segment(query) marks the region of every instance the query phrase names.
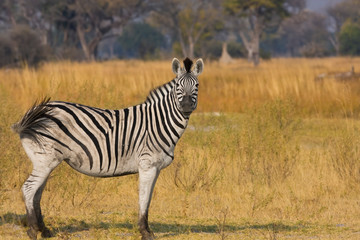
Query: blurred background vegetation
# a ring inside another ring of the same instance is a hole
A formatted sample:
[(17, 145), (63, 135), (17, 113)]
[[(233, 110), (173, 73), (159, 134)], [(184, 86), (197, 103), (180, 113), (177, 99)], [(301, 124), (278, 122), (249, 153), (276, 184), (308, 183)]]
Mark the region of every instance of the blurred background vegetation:
[[(174, 56), (202, 57), (206, 59), (218, 59), (222, 56), (246, 57), (257, 66), (261, 58), (266, 59), (273, 57), (320, 57), (346, 55), (354, 56), (360, 54), (360, 22), (359, 18), (360, 4), (358, 0), (309, 1), (303, 0), (180, 0), (162, 1), (158, 0), (39, 0), (1, 0), (0, 5), (0, 67), (27, 66), (36, 66), (43, 61), (56, 60), (97, 60), (139, 58), (148, 60), (168, 58)], [(314, 8), (313, 5), (320, 4), (326, 2), (321, 10)]]

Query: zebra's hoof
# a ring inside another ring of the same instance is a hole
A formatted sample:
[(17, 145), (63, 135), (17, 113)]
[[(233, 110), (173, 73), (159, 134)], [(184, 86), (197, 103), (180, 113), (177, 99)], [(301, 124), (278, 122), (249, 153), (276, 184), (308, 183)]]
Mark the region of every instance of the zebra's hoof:
[(34, 229), (34, 228), (30, 228), (27, 230), (27, 234), (31, 240), (36, 240), (37, 238), (37, 230)]
[(154, 233), (152, 231), (148, 232), (147, 231), (144, 233), (142, 233), (142, 238), (140, 239), (145, 240), (154, 240), (155, 238)]
[(47, 228), (45, 228), (42, 232), (41, 236), (44, 238), (48, 238), (53, 237), (53, 235), (49, 229)]

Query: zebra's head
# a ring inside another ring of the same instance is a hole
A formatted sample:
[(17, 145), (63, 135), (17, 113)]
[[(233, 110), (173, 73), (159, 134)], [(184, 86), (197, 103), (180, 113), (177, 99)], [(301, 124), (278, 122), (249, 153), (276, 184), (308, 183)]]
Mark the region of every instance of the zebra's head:
[(196, 61), (195, 66), (193, 70), (192, 69), (193, 62), (187, 57), (184, 61), (184, 68), (181, 67), (180, 61), (175, 57), (172, 62), (172, 71), (176, 74), (174, 91), (175, 93), (175, 99), (178, 109), (182, 112), (184, 116), (188, 118), (191, 113), (195, 110), (197, 106), (198, 88), (199, 84), (197, 76), (203, 71), (204, 65), (203, 61), (201, 58)]

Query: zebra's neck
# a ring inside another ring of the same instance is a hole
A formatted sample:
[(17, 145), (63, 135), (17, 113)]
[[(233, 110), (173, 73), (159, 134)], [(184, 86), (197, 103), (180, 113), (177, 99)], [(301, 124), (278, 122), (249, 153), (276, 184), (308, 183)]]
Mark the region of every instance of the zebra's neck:
[(151, 91), (148, 96), (144, 104), (148, 106), (148, 120), (149, 128), (156, 129), (159, 136), (168, 147), (174, 147), (177, 142), (183, 133), (188, 123), (188, 119), (184, 117), (183, 113), (178, 109), (176, 102), (176, 97), (173, 89), (175, 85), (175, 80), (173, 80)]
[[(175, 80), (171, 80), (171, 81), (164, 84), (158, 87), (151, 90), (146, 99), (145, 103), (149, 103), (151, 104), (159, 101), (164, 98), (166, 94), (167, 95), (171, 94), (172, 90), (175, 85)], [(161, 97), (160, 98), (158, 97), (157, 96), (157, 95)]]

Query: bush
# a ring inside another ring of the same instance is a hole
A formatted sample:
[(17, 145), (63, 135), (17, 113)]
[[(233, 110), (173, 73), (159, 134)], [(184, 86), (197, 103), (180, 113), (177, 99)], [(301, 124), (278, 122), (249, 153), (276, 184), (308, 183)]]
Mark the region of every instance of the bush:
[(260, 54), (259, 52), (261, 59), (266, 60), (271, 60), (272, 54), (271, 56), (271, 52), (266, 50), (260, 49)]
[(124, 28), (122, 35), (118, 38), (118, 42), (124, 56), (146, 59), (156, 57), (157, 50), (163, 48), (166, 44), (165, 37), (157, 30), (151, 26), (145, 23), (133, 23)]
[(222, 42), (221, 42), (217, 40), (208, 40), (210, 41), (206, 41), (198, 43), (195, 48), (195, 55), (197, 56), (201, 56), (202, 58), (211, 59), (219, 59), (222, 53)]
[(340, 35), (339, 36), (340, 46), (340, 50), (341, 54), (348, 55), (359, 55), (360, 53), (360, 43), (359, 45), (360, 39), (360, 26), (357, 24), (350, 22), (346, 22), (341, 29)]
[(42, 45), (40, 40), (36, 32), (25, 26), (18, 26), (10, 32), (10, 38), (15, 46), (15, 57), (17, 62), (21, 64), (25, 63), (30, 66), (36, 66), (42, 61), (46, 59), (46, 55), (45, 46)]
[(12, 65), (15, 63), (15, 54), (16, 56), (15, 50), (15, 46), (14, 44), (9, 38), (5, 37), (0, 37), (0, 67), (2, 67)]
[(78, 48), (69, 46), (70, 47), (63, 46), (61, 47), (60, 47), (55, 50), (55, 54), (56, 58), (63, 60), (65, 59), (67, 60), (76, 61), (80, 61), (84, 60), (84, 54), (82, 50)]
[(358, 128), (349, 126), (347, 129), (337, 132), (339, 133), (330, 140), (330, 153), (333, 166), (336, 172), (339, 176), (344, 181), (351, 186), (358, 186), (360, 182), (360, 164), (359, 160), (360, 156), (360, 151), (359, 144), (360, 146), (359, 130)]
[(266, 104), (262, 107), (253, 112), (245, 122), (244, 127), (239, 137), (241, 148), (240, 152), (241, 164), (244, 169), (243, 172), (244, 175), (250, 174), (250, 177), (243, 176), (244, 179), (251, 179), (252, 183), (257, 183), (271, 185), (282, 182), (293, 173), (294, 166), (299, 157), (299, 145), (290, 143), (294, 136), (296, 130), (299, 126), (300, 122), (296, 117), (295, 106), (291, 101), (275, 100)]
[(308, 58), (315, 57), (322, 57), (329, 56), (330, 53), (329, 48), (330, 47), (327, 47), (325, 42), (311, 42), (307, 44), (300, 48), (300, 52), (301, 56), (308, 57)]
[(233, 57), (236, 58), (243, 57), (247, 56), (247, 52), (243, 45), (241, 43), (237, 42), (229, 42), (228, 47), (228, 52), (232, 58)]

